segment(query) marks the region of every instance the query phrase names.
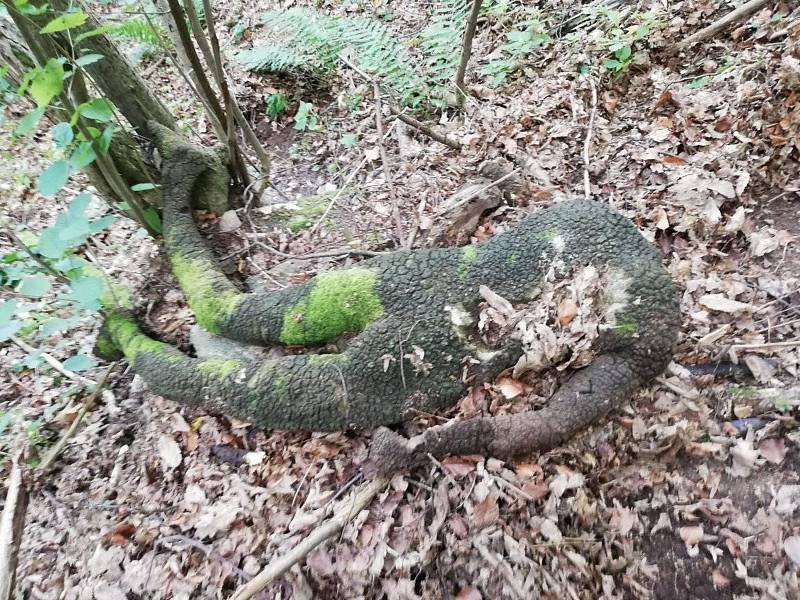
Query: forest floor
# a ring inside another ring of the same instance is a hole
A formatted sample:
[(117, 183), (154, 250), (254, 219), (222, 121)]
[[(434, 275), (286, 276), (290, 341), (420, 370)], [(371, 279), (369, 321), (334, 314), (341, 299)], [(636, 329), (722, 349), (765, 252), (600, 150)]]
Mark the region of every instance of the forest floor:
[[(343, 255), (303, 261), (285, 256), (348, 248), (385, 251), (418, 227), (416, 246), (430, 245), (441, 205), (489, 159), (504, 157), (517, 166), (523, 187), (480, 221), (471, 241), (486, 240), (530, 212), (568, 195), (583, 197), (586, 171), (592, 197), (626, 214), (659, 249), (681, 295), (682, 329), (674, 362), (655, 385), (559, 449), (509, 463), (478, 456), (454, 457), (393, 477), (388, 488), (332, 541), (325, 543), (263, 592), (261, 598), (577, 598), (799, 598), (800, 546), (800, 138), (800, 21), (795, 2), (776, 2), (681, 55), (669, 56), (676, 44), (732, 8), (728, 3), (689, 0), (670, 3), (660, 25), (636, 45), (636, 59), (617, 77), (601, 65), (593, 23), (577, 26), (577, 41), (556, 36), (498, 86), (473, 70), (467, 79), (471, 97), (464, 112), (444, 111), (432, 125), (463, 145), (460, 154), (406, 126), (395, 125), (384, 143), (394, 183), (387, 182), (378, 147), (372, 88), (346, 65), (323, 81), (254, 74), (230, 62), (234, 90), (274, 159), (272, 183), (288, 199), (316, 196), (323, 208), (349, 177), (354, 178), (320, 228), (292, 231), (274, 220), (281, 197), (272, 191), (237, 210), (239, 223), (207, 214), (200, 221), (229, 273), (250, 285), (283, 286), (360, 259)], [(225, 416), (189, 409), (150, 393), (138, 378), (121, 370), (41, 484), (28, 509), (18, 576), (20, 597), (42, 599), (224, 598), (303, 539), (328, 512), (333, 498), (353, 488), (370, 436), (262, 431)], [(139, 289), (146, 325), (185, 350), (193, 319), (156, 243), (138, 237), (132, 224), (119, 222), (88, 248), (105, 269)], [(25, 352), (8, 342), (1, 347), (0, 404), (21, 423), (43, 422), (38, 441), (58, 436), (73, 419), (81, 400), (68, 398), (69, 381), (45, 367), (25, 368)], [(3, 135), (0, 145), (6, 164), (2, 192), (3, 212), (34, 232), (53, 222), (54, 203), (36, 198), (34, 182), (51, 142), (44, 136), (13, 142)], [(153, 56), (140, 64), (153, 87), (185, 125), (207, 142), (212, 130), (168, 60)], [(228, 53), (258, 41), (260, 16), (267, 3), (215, 2)], [(472, 390), (453, 414), (511, 412), (530, 389), (507, 376)], [(424, 25), (426, 3), (408, 0), (347, 8), (393, 14), (390, 27), (407, 41)], [(492, 17), (478, 27), (473, 65), (485, 65), (511, 24)], [(58, 359), (91, 346), (97, 323), (86, 322), (63, 338), (40, 339)], [(296, 130), (291, 119), (301, 101), (314, 103), (318, 131)], [(285, 94), (290, 106), (276, 121), (267, 117), (264, 103), (273, 93)], [(550, 24), (579, 11), (580, 2), (548, 3)], [(301, 215), (314, 224), (320, 217), (319, 204)], [(391, 216), (394, 203), (402, 214), (399, 228)], [(105, 366), (82, 373), (98, 380)], [(86, 183), (76, 177), (70, 187), (79, 191)]]

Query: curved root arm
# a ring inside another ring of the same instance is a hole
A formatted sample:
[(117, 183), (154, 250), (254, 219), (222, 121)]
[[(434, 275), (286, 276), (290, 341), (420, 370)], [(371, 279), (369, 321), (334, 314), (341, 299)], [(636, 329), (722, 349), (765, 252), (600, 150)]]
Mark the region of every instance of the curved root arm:
[(378, 472), (387, 473), (419, 465), (427, 461), (429, 454), (437, 458), (449, 454), (479, 454), (501, 458), (512, 458), (517, 455), (550, 450), (563, 442), (580, 430), (595, 422), (635, 393), (642, 385), (634, 362), (626, 357), (607, 354), (597, 358), (591, 365), (575, 373), (557, 392), (541, 410), (491, 417), (479, 417), (430, 428), (418, 436), (407, 439), (384, 427), (377, 430), (373, 437), (369, 458)]

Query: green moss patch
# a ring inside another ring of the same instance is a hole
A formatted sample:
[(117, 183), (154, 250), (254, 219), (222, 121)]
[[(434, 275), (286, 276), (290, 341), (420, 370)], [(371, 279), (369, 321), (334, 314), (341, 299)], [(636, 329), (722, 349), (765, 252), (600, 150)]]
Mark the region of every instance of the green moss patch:
[(198, 364), (198, 371), (210, 375), (223, 379), (241, 370), (242, 365), (239, 361), (231, 359), (215, 359), (207, 359)]
[(231, 313), (242, 299), (242, 295), (238, 291), (229, 289), (221, 291), (215, 288), (213, 279), (208, 275), (216, 272), (216, 267), (204, 260), (187, 258), (179, 254), (173, 254), (171, 258), (172, 268), (195, 316), (199, 325), (211, 333), (220, 334), (220, 322)]
[(470, 267), (472, 266), (477, 259), (478, 253), (475, 246), (470, 245), (463, 248), (457, 270), (458, 276), (461, 281), (465, 280), (469, 272)]
[(307, 298), (299, 302), (285, 313), (280, 342), (291, 345), (303, 345), (330, 340), (348, 332), (361, 332), (368, 324), (383, 316), (384, 310), (379, 298), (375, 291), (375, 274), (367, 269), (356, 268), (347, 271), (323, 273), (316, 277), (314, 286)]
[(132, 367), (136, 367), (137, 358), (144, 354), (158, 354), (170, 360), (182, 360), (183, 356), (167, 344), (155, 340), (144, 334), (135, 322), (130, 318), (118, 313), (111, 313), (106, 320), (105, 326), (111, 338), (130, 363)]

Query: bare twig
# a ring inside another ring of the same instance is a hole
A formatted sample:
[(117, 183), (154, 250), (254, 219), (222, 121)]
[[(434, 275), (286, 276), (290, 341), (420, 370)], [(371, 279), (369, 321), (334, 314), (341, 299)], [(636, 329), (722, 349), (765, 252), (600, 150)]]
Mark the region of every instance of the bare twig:
[(391, 207), (392, 217), (395, 222), (399, 245), (406, 247), (403, 234), (403, 228), (398, 205), (397, 195), (393, 185), (393, 177), (387, 153), (383, 142), (384, 132), (380, 86), (375, 82), (373, 86), (375, 106), (376, 128), (378, 136), (378, 146), (381, 158), (384, 174), (391, 201)]
[(249, 581), (251, 577), (230, 560), (225, 557), (208, 545), (183, 535), (173, 535), (158, 539), (154, 544), (163, 547), (167, 544), (182, 543), (202, 552), (209, 558), (211, 558), (225, 565), (240, 578), (245, 581)]
[[(391, 113), (395, 115), (398, 119), (427, 135), (433, 140), (460, 151), (462, 145), (457, 141), (437, 132), (430, 127), (419, 121), (405, 114), (401, 108), (390, 105), (389, 108)], [(379, 85), (374, 79), (345, 57), (340, 57), (341, 61), (370, 83), (374, 85)]]
[(388, 480), (384, 478), (378, 478), (366, 484), (354, 493), (351, 498), (341, 501), (338, 509), (331, 518), (311, 532), (296, 546), (286, 554), (269, 563), (264, 569), (249, 582), (238, 589), (232, 596), (230, 600), (247, 600), (252, 598), (277, 578), (287, 572), (292, 566), (301, 561), (320, 544), (334, 536), (345, 527), (347, 523), (361, 512), (388, 484)]
[(729, 25), (740, 20), (745, 19), (773, 1), (774, 0), (750, 0), (727, 14), (708, 26), (697, 32), (676, 45), (675, 52), (686, 49), (697, 43), (712, 37)]
[(591, 76), (585, 77), (588, 81), (591, 89), (591, 95), (592, 103), (589, 123), (587, 129), (583, 150), (584, 174), (584, 193), (587, 200), (591, 200), (591, 186), (589, 173), (590, 161), (589, 153), (593, 132), (594, 123), (596, 115), (597, 105), (597, 92), (595, 84)]
[(423, 133), (435, 141), (448, 146), (460, 152), (461, 146), (460, 142), (454, 140), (443, 134), (436, 132), (434, 129), (412, 117), (403, 113), (398, 109), (394, 107), (390, 107), (391, 112), (401, 121)]
[(23, 531), (23, 527), (28, 500), (28, 493), (23, 481), (22, 470), (19, 463), (21, 455), (14, 458), (6, 492), (3, 512), (0, 521), (0, 600), (12, 600), (17, 597), (15, 593), (15, 583), (17, 560)]
[(477, 22), (480, 12), (482, 4), (482, 0), (473, 0), (471, 11), (468, 18), (464, 34), (460, 59), (455, 79), (456, 95), (456, 101), (459, 108), (463, 107), (466, 96), (464, 89), (465, 75), (467, 66), (471, 56), (472, 44), (476, 29)]
[[(351, 183), (360, 170), (364, 167), (369, 160), (367, 156), (365, 156), (356, 168), (352, 171), (343, 184), (331, 200), (322, 215), (311, 229), (311, 233), (314, 233), (324, 221), (339, 198)], [(391, 125), (382, 139), (384, 139), (390, 135), (394, 128), (396, 121)]]
[(800, 347), (800, 340), (791, 340), (789, 341), (766, 343), (740, 344), (734, 344), (730, 347), (734, 350), (750, 350), (757, 351), (762, 350), (767, 351), (786, 348)]
[[(66, 377), (72, 380), (83, 384), (92, 385), (97, 385), (94, 380), (87, 378), (65, 368), (62, 363), (47, 353), (42, 353), (41, 356), (52, 368)], [(9, 339), (15, 344), (27, 352), (31, 353), (37, 351), (37, 349), (15, 336), (11, 336)]]
[(111, 373), (117, 364), (113, 362), (104, 373), (98, 382), (93, 392), (87, 397), (78, 413), (67, 430), (53, 447), (48, 452), (37, 468), (37, 472), (42, 472), (49, 468), (58, 457), (65, 447), (68, 440), (74, 435), (83, 419), (88, 412), (93, 406), (97, 398), (102, 391)]
[(62, 283), (69, 283), (69, 279), (54, 269), (53, 267), (43, 260), (43, 258), (36, 253), (23, 241), (19, 238), (13, 230), (8, 227), (4, 227), (4, 232), (9, 239), (10, 239), (21, 248), (35, 261), (58, 281)]

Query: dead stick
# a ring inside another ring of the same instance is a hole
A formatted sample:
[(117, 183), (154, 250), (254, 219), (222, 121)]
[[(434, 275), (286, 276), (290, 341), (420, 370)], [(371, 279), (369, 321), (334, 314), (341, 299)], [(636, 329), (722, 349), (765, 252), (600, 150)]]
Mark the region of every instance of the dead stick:
[[(428, 136), (433, 140), (460, 151), (462, 145), (457, 141), (453, 140), (446, 136), (437, 132), (430, 127), (419, 121), (407, 115), (400, 109), (390, 104), (389, 108), (392, 114), (396, 115), (399, 120), (417, 129)], [(375, 80), (357, 66), (344, 57), (340, 57), (341, 61), (373, 85), (379, 85)]]
[(0, 600), (12, 600), (16, 597), (14, 588), (18, 555), (23, 531), (23, 527), (28, 500), (28, 494), (23, 482), (22, 470), (19, 464), (20, 456), (16, 457), (12, 464), (12, 468), (8, 483), (3, 512), (0, 521)]
[(351, 520), (361, 512), (388, 483), (388, 479), (378, 478), (366, 484), (350, 498), (344, 500), (340, 503), (338, 511), (327, 521), (314, 530), (289, 552), (268, 564), (264, 569), (249, 582), (237, 589), (230, 600), (248, 600), (260, 592), (276, 579), (288, 571), (292, 566), (301, 561), (313, 550), (322, 543), (336, 535)]
[(391, 207), (392, 217), (395, 222), (395, 226), (397, 230), (398, 242), (401, 246), (404, 246), (403, 228), (398, 205), (397, 195), (393, 185), (393, 177), (387, 153), (383, 142), (384, 132), (380, 86), (375, 82), (373, 86), (375, 105), (376, 128), (378, 136), (378, 146), (381, 157), (385, 180), (388, 187), (391, 203)]
[(97, 384), (93, 392), (88, 396), (80, 410), (68, 429), (57, 442), (48, 452), (37, 468), (37, 472), (42, 472), (49, 468), (58, 457), (66, 445), (67, 441), (73, 436), (85, 416), (92, 407), (103, 389), (116, 363), (112, 363), (105, 372)]
[(587, 129), (583, 150), (584, 172), (584, 192), (586, 201), (591, 199), (591, 188), (589, 171), (590, 163), (590, 157), (589, 153), (593, 132), (594, 123), (597, 109), (597, 91), (593, 79), (589, 76), (587, 78), (590, 85), (592, 104), (589, 123)]
[(471, 56), (472, 44), (476, 29), (478, 19), (482, 5), (482, 0), (473, 0), (470, 14), (468, 18), (464, 34), (460, 60), (455, 79), (456, 94), (457, 104), (459, 108), (463, 107), (466, 96), (464, 89), (464, 85), (466, 69)]
[[(94, 380), (87, 378), (65, 368), (62, 363), (47, 353), (42, 353), (42, 358), (55, 370), (71, 380), (90, 385), (94, 385), (97, 383)], [(9, 339), (15, 344), (27, 352), (31, 353), (36, 352), (37, 349), (15, 336), (11, 336)]]
[(392, 113), (396, 115), (397, 119), (420, 131), (435, 141), (448, 146), (459, 151), (461, 150), (461, 143), (452, 139), (447, 136), (437, 132), (429, 126), (408, 115), (404, 114), (398, 109), (392, 106), (390, 109)]
[(736, 9), (727, 14), (708, 26), (680, 42), (676, 45), (676, 51), (684, 50), (699, 42), (712, 37), (729, 25), (733, 23), (748, 17), (766, 5), (775, 0), (750, 0)]

